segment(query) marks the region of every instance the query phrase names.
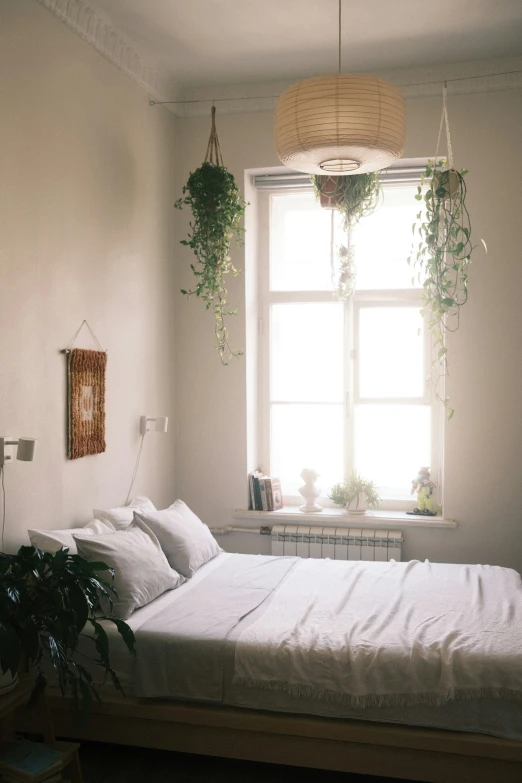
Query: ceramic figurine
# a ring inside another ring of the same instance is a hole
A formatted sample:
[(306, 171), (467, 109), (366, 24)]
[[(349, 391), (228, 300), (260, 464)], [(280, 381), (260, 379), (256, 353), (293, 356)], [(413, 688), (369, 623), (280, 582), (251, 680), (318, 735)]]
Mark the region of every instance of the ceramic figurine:
[(300, 511), (304, 513), (318, 513), (322, 511), (322, 507), (315, 502), (321, 491), (316, 487), (315, 483), (319, 475), (315, 470), (304, 468), (299, 476), (304, 480), (305, 484), (299, 489), (299, 492), (307, 502), (299, 507)]
[(428, 467), (421, 467), (417, 476), (412, 482), (411, 494), (417, 491), (417, 504), (413, 511), (408, 513), (414, 515), (436, 516), (436, 512), (434, 509), (433, 490), (435, 485), (431, 480), (431, 475)]

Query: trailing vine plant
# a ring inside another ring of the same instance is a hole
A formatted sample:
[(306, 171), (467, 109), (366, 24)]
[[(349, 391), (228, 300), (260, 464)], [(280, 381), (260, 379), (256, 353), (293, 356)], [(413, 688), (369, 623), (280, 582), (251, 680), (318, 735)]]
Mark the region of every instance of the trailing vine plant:
[(190, 298), (194, 295), (204, 301), (206, 309), (213, 311), (217, 348), (222, 364), (227, 365), (230, 358), (242, 355), (244, 351), (231, 348), (226, 321), (228, 316), (236, 315), (238, 311), (230, 307), (225, 279), (228, 274), (238, 275), (239, 271), (232, 263), (230, 253), (231, 241), (234, 237), (238, 243), (242, 245), (244, 230), (241, 223), (247, 204), (242, 197), (232, 174), (224, 167), (215, 124), (215, 108), (213, 105), (211, 131), (204, 163), (196, 170), (190, 173), (187, 183), (182, 190), (183, 196), (176, 201), (175, 208), (190, 207), (193, 215), (187, 240), (181, 240), (181, 244), (192, 249), (198, 261), (190, 266), (198, 282), (192, 290), (181, 289), (181, 293)]
[(342, 215), (342, 229), (347, 233), (347, 243), (339, 247), (337, 251), (339, 269), (333, 281), (334, 291), (339, 299), (346, 300), (352, 296), (355, 286), (355, 273), (354, 252), (351, 242), (351, 235), (354, 228), (362, 217), (370, 216), (380, 203), (382, 191), (378, 172), (339, 176), (321, 175), (315, 175), (311, 178), (316, 196), (320, 201), (323, 207), (335, 209)]
[(429, 161), (415, 197), (423, 205), (412, 228), (413, 235), (418, 234), (419, 241), (408, 261), (416, 267), (419, 282), (423, 283), (422, 297), (425, 308), (420, 313), (428, 312), (428, 326), (434, 338), (435, 357), (432, 366), (432, 374), (429, 382), (437, 398), (444, 404), (448, 421), (453, 416), (454, 410), (449, 404), (449, 397), (440, 395), (441, 381), (449, 374), (446, 338), (448, 332), (454, 332), (459, 328), (461, 308), (468, 300), (468, 273), (473, 247), (471, 241), (471, 224), (466, 202), (467, 189), (465, 181), (466, 170), (447, 169), (445, 160)]
[[(445, 407), (448, 421), (453, 416), (454, 410), (449, 404), (449, 398), (441, 393), (441, 383), (449, 375), (446, 339), (448, 333), (457, 331), (460, 323), (460, 310), (468, 300), (468, 273), (473, 247), (471, 240), (471, 222), (466, 204), (467, 188), (465, 181), (466, 169), (456, 170), (453, 165), (453, 155), (447, 108), (447, 87), (445, 83), (442, 94), (443, 102), (435, 159), (428, 164), (415, 198), (423, 204), (412, 227), (413, 235), (418, 234), (418, 244), (414, 243), (408, 262), (413, 263), (417, 270), (418, 279), (423, 285), (423, 301), (429, 318), (428, 327), (433, 335), (436, 354), (432, 364), (432, 372), (428, 383)], [(445, 125), (449, 161), (437, 158), (442, 132)], [(486, 252), (487, 248), (485, 242), (481, 240)]]

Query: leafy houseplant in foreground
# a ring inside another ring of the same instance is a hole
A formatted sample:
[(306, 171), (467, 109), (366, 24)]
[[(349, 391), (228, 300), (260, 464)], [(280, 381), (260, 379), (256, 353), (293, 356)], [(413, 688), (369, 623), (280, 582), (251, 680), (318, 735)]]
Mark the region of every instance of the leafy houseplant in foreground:
[(434, 337), (436, 357), (433, 363), (431, 383), (437, 397), (446, 407), (448, 420), (455, 412), (449, 405), (449, 399), (440, 395), (440, 382), (448, 373), (446, 334), (458, 330), (460, 309), (468, 300), (468, 272), (472, 252), (470, 219), (466, 204), (467, 187), (465, 181), (466, 170), (447, 169), (443, 160), (429, 162), (415, 198), (423, 205), (411, 230), (421, 238), (414, 254), (407, 260), (416, 267), (419, 281), (423, 283), (422, 297), (428, 316), (428, 326)]
[[(37, 672), (31, 701), (35, 701), (48, 683), (44, 666), (48, 661), (54, 669), (62, 695), (70, 688), (74, 703), (88, 710), (93, 698), (99, 699), (91, 673), (81, 662), (94, 665), (110, 676), (115, 687), (123, 691), (110, 662), (108, 637), (100, 621), (107, 619), (113, 622), (131, 654), (135, 654), (135, 642), (133, 632), (125, 621), (94, 615), (100, 596), (111, 605), (111, 597), (117, 594), (110, 582), (98, 575), (104, 571), (112, 580), (112, 571), (104, 563), (91, 563), (77, 555), (69, 555), (66, 548), (53, 555), (25, 545), (15, 554), (0, 553), (0, 666), (2, 672), (10, 671), (14, 676), (24, 658)], [(82, 636), (91, 647), (90, 653), (78, 652), (78, 646)], [(83, 632), (89, 624), (92, 629), (90, 635)]]
[(194, 290), (181, 290), (184, 295), (190, 296), (195, 295), (203, 300), (207, 310), (213, 310), (218, 351), (223, 364), (227, 365), (229, 357), (242, 355), (242, 351), (231, 349), (226, 322), (227, 316), (237, 314), (237, 310), (230, 308), (225, 280), (227, 273), (237, 277), (238, 271), (231, 262), (230, 251), (231, 241), (234, 237), (238, 243), (242, 242), (244, 230), (240, 224), (247, 205), (242, 197), (233, 176), (223, 165), (215, 124), (215, 107), (212, 107), (212, 127), (205, 161), (197, 170), (191, 173), (182, 191), (184, 196), (176, 201), (175, 207), (182, 210), (183, 206), (189, 206), (193, 214), (188, 239), (180, 242), (192, 249), (197, 259), (196, 264), (190, 264), (197, 281)]
[(381, 195), (381, 188), (378, 171), (372, 173), (337, 176), (315, 175), (311, 178), (315, 193), (323, 208), (334, 209), (340, 212), (342, 219), (342, 227), (347, 235), (347, 244), (339, 246), (338, 251), (339, 272), (334, 283), (334, 289), (338, 299), (348, 299), (353, 293), (355, 282), (354, 252), (351, 243), (351, 234), (354, 228), (361, 218), (372, 214), (378, 206)]
[(376, 485), (370, 480), (364, 478), (354, 470), (349, 478), (340, 483), (333, 485), (329, 497), (337, 505), (348, 509), (349, 513), (364, 514), (367, 508), (375, 508), (380, 504), (381, 499), (378, 493)]

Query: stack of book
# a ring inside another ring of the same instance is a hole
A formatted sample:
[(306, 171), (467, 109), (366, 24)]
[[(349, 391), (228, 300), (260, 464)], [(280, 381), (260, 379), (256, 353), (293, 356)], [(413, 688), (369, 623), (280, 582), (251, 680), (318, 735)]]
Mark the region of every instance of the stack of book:
[(5, 783), (68, 783), (67, 779), (62, 776), (63, 761), (62, 754), (57, 750), (41, 743), (24, 740), (15, 743), (0, 753), (0, 779)]
[(253, 510), (266, 511), (274, 511), (283, 508), (283, 501), (281, 487), (281, 483), (279, 479), (270, 477), (263, 474), (259, 469), (249, 475), (250, 507)]

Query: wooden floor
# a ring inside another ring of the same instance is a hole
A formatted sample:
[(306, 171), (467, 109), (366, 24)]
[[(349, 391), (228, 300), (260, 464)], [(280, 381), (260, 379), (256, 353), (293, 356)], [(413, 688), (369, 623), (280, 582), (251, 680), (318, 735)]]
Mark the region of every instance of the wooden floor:
[[(80, 753), (84, 783), (288, 783), (292, 780), (298, 780), (302, 783), (384, 783), (385, 778), (379, 778), (275, 765), (199, 756), (170, 752), (83, 742)], [(395, 779), (393, 783), (401, 783)]]

